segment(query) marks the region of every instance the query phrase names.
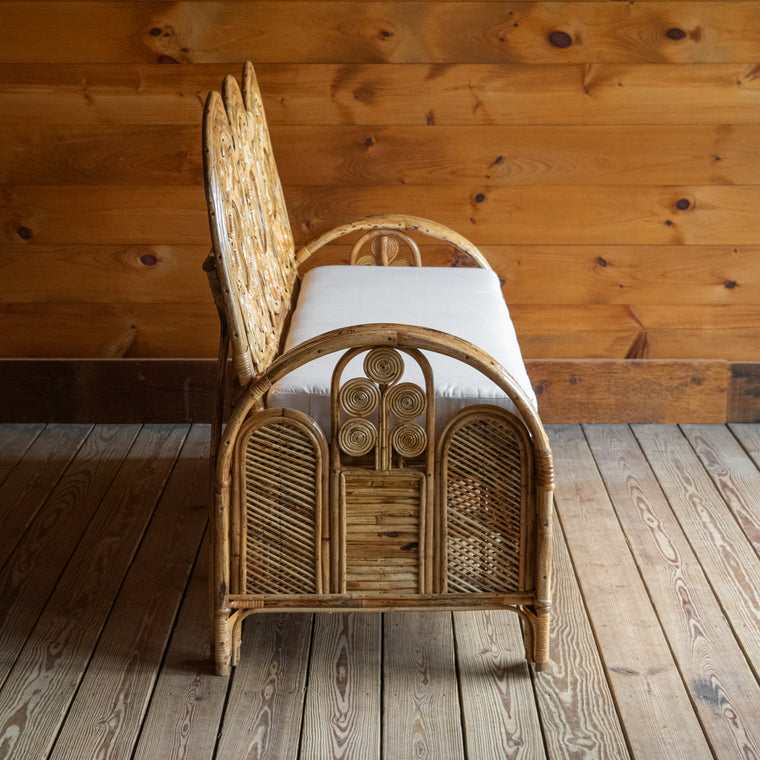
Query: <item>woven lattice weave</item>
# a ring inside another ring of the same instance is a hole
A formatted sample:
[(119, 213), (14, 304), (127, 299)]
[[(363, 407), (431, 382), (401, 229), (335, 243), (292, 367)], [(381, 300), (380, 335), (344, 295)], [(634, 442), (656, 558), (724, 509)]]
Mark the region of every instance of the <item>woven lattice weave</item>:
[(249, 438), (242, 450), (241, 490), (245, 506), (245, 593), (316, 593), (316, 585), (314, 559), (317, 540), (316, 520), (318, 500), (317, 493), (319, 465), (313, 443), (304, 432), (288, 424), (278, 423), (257, 429)]
[(485, 415), (459, 426), (448, 442), (444, 474), (446, 513), (447, 590), (465, 592), (523, 591), (522, 566), (525, 524), (530, 518), (524, 485), (527, 480), (524, 470), (530, 466), (529, 451), (517, 430), (517, 426), (504, 419)]

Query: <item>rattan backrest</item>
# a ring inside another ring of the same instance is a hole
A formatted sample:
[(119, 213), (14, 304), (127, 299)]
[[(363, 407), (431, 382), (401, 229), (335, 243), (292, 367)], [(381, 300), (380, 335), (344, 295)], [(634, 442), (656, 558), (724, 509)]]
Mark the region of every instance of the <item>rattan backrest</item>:
[(222, 93), (209, 92), (204, 113), (203, 136), (204, 179), (213, 249), (213, 265), (210, 276), (229, 328), (233, 361), (241, 384), (245, 386), (267, 367), (277, 353), (285, 315), (289, 308), (296, 272), (294, 244), (279, 176), (276, 168), (260, 93), (252, 65), (246, 62), (243, 71), (242, 92), (233, 76), (224, 80)]

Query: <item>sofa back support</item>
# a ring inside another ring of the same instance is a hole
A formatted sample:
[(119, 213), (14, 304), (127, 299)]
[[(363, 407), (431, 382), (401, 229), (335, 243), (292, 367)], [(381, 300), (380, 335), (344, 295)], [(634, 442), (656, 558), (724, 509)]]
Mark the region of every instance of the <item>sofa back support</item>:
[(204, 112), (203, 147), (206, 193), (213, 250), (205, 265), (220, 315), (228, 328), (234, 366), (241, 386), (246, 387), (255, 376), (267, 367), (277, 353), (286, 317), (291, 303), (296, 275), (294, 242), (253, 65), (246, 63), (243, 71), (242, 92), (234, 76), (225, 77), (222, 93), (211, 92)]

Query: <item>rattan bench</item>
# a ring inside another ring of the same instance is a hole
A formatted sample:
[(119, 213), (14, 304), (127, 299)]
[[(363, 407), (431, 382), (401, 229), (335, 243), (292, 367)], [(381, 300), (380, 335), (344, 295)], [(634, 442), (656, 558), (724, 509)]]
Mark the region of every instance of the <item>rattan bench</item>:
[[(552, 457), (495, 274), (474, 245), (455, 232), (428, 220), (404, 216), (369, 217), (327, 232), (296, 253), (253, 67), (245, 64), (241, 89), (233, 77), (226, 77), (222, 91), (209, 93), (204, 114), (203, 147), (206, 192), (213, 248), (205, 266), (221, 321), (217, 407), (212, 433), (212, 607), (216, 672), (225, 674), (238, 662), (243, 619), (254, 612), (510, 608), (523, 618), (528, 659), (540, 669), (548, 660), (553, 472)], [(418, 239), (436, 240), (468, 257), (474, 269), (422, 268)], [(299, 276), (299, 266), (337, 239), (353, 241), (348, 267), (319, 267)], [(230, 358), (236, 378), (228, 383)]]

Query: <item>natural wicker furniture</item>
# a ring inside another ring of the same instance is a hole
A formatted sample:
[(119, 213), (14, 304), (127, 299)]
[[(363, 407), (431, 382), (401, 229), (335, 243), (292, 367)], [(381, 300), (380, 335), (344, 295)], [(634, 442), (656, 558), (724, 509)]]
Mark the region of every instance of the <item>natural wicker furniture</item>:
[[(253, 66), (244, 65), (242, 92), (233, 76), (225, 79), (222, 93), (210, 92), (204, 115), (204, 169), (213, 249), (205, 264), (221, 321), (217, 412), (212, 432), (212, 601), (216, 671), (226, 674), (239, 658), (242, 619), (255, 612), (281, 611), (511, 608), (523, 617), (528, 658), (540, 669), (548, 659), (553, 472), (552, 457), (495, 275), (480, 252), (459, 234), (427, 220), (401, 216), (370, 217), (327, 232), (296, 254)], [(349, 264), (422, 265), (415, 237), (426, 235), (458, 250), (479, 270), (346, 267), (312, 269), (299, 293), (299, 265), (332, 240), (356, 237)], [(399, 325), (389, 294), (417, 287), (420, 321)], [(496, 359), (474, 344), (489, 329)], [(379, 322), (358, 318), (364, 311), (382, 316)], [(230, 353), (236, 381), (227, 382)], [(442, 322), (455, 328), (444, 333), (434, 328)], [(221, 423), (227, 406), (233, 407), (225, 427)], [(324, 319), (335, 329), (320, 331)]]

